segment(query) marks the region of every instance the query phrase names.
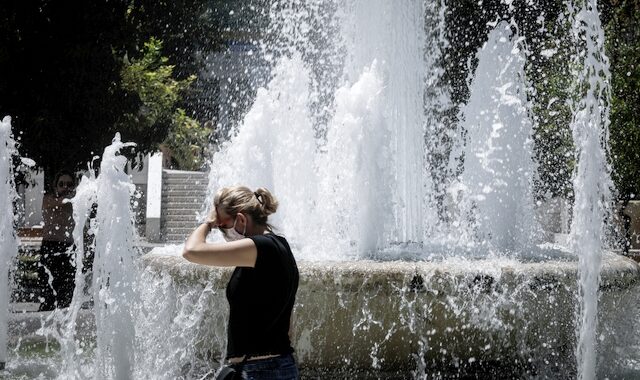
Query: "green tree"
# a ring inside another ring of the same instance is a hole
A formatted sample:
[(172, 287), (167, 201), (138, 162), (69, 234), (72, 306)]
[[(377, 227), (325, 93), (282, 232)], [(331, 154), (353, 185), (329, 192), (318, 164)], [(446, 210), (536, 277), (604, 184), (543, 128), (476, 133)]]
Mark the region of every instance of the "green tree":
[[(165, 13), (160, 25), (153, 18), (167, 2), (144, 1), (145, 17), (141, 19), (134, 18), (132, 6), (143, 2), (130, 0), (58, 1), (39, 0), (29, 1), (8, 0), (0, 3), (0, 114), (13, 116), (14, 132), (20, 143), (21, 154), (35, 160), (49, 177), (60, 169), (85, 168), (88, 161), (108, 145), (116, 132), (121, 132), (123, 139), (137, 142), (137, 151), (144, 152), (156, 149), (167, 137), (172, 130), (194, 124), (172, 125), (185, 117), (172, 117), (178, 107), (186, 111), (184, 115), (193, 117), (192, 107), (184, 100), (192, 94), (184, 88), (194, 81), (187, 72), (198, 73), (197, 66), (185, 66), (181, 72), (171, 69), (177, 88), (172, 88), (166, 75), (170, 62), (190, 61), (183, 54), (173, 32), (161, 33), (167, 25), (187, 25), (192, 12)], [(145, 45), (152, 37), (151, 31), (170, 40), (173, 45), (169, 50), (163, 49), (162, 54), (169, 59), (164, 62), (147, 54)], [(148, 66), (154, 75), (137, 75), (136, 70), (148, 63), (144, 61), (145, 53), (148, 59), (155, 59), (157, 67)], [(208, 16), (197, 20), (198, 25), (218, 25)], [(203, 39), (213, 40), (218, 29), (210, 27)], [(161, 87), (153, 89), (142, 85), (155, 81)], [(209, 2), (192, 0), (194, 4), (200, 6)], [(167, 92), (162, 97), (159, 93), (164, 88)], [(158, 109), (172, 103), (170, 108)], [(183, 35), (183, 42), (191, 37)]]
[[(22, 154), (33, 159), (50, 175), (62, 168), (84, 167), (94, 154), (99, 154), (117, 132), (114, 125), (120, 110), (126, 110), (129, 105), (125, 94), (119, 86), (120, 64), (113, 56), (126, 49), (130, 30), (125, 18), (126, 5), (119, 1), (98, 0), (94, 1), (55, 1), (37, 0), (33, 1), (0, 1), (0, 114), (12, 116), (14, 130)], [(149, 138), (137, 142), (142, 147), (154, 141)]]
[(532, 101), (532, 115), (535, 123), (534, 138), (534, 153), (538, 168), (535, 184), (535, 191), (537, 198), (544, 199), (555, 197), (571, 198), (573, 189), (571, 179), (575, 164), (574, 160), (573, 141), (571, 129), (572, 113), (569, 104), (571, 100), (576, 100), (571, 92), (574, 79), (567, 65), (571, 61), (572, 43), (570, 32), (570, 23), (565, 14), (561, 12), (553, 18), (547, 18), (543, 26), (548, 32), (536, 46), (531, 46), (530, 58), (527, 67), (527, 75), (533, 86)]
[(227, 0), (176, 0), (168, 1), (146, 0), (129, 0), (127, 19), (129, 23), (135, 30), (140, 46), (154, 36), (163, 41), (163, 53), (168, 59), (168, 63), (175, 66), (174, 72), (177, 78), (184, 79), (193, 74), (197, 75), (181, 104), (188, 115), (201, 121), (219, 119), (218, 110), (215, 104), (220, 101), (218, 89), (220, 85), (218, 76), (212, 74), (211, 70), (222, 71), (226, 68), (211, 67), (211, 58), (215, 53), (225, 50), (231, 44), (238, 42), (256, 44), (268, 24), (268, 13), (272, 0), (231, 1)]
[[(125, 112), (115, 124), (119, 127), (132, 133), (134, 142), (136, 137), (143, 138), (150, 133), (159, 136), (166, 136), (161, 142), (171, 153), (177, 167), (181, 169), (194, 170), (199, 169), (204, 161), (204, 149), (208, 144), (210, 130), (185, 114), (185, 109), (178, 107), (182, 96), (195, 79), (193, 75), (181, 80), (174, 79), (174, 66), (168, 64), (168, 58), (162, 55), (162, 41), (152, 37), (144, 46), (138, 59), (131, 59), (125, 58), (121, 73), (122, 80), (121, 85), (123, 89), (138, 100), (138, 107), (132, 112)], [(155, 150), (158, 146), (148, 146), (138, 152), (144, 153), (148, 150)]]
[(168, 149), (171, 153), (176, 166), (184, 170), (196, 170), (201, 168), (205, 163), (208, 151), (208, 143), (212, 132), (206, 125), (202, 125), (192, 118), (188, 117), (183, 109), (177, 108), (173, 116), (173, 123), (169, 134), (162, 145)]
[(617, 187), (620, 198), (624, 201), (640, 198), (640, 28), (640, 1), (634, 0), (615, 1), (611, 2), (609, 11), (610, 17), (606, 25), (607, 51), (610, 60), (612, 86), (610, 140), (612, 159), (614, 173), (613, 177)]

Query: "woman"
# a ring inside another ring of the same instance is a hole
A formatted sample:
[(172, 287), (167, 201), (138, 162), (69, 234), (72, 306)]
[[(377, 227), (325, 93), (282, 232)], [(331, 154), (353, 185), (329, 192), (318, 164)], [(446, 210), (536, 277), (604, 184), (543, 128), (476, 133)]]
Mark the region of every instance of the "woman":
[[(209, 222), (204, 223), (195, 229), (185, 243), (183, 257), (191, 262), (213, 266), (236, 266), (227, 286), (226, 293), (230, 308), (226, 359), (243, 379), (298, 379), (299, 375), (289, 337), (290, 321), (299, 279), (297, 265), (286, 239), (273, 233), (273, 228), (268, 222), (268, 216), (276, 211), (279, 203), (267, 189), (259, 188), (254, 192), (243, 186), (220, 188), (214, 199), (214, 208)], [(208, 244), (205, 240), (212, 228), (219, 228), (227, 243)]]
[(64, 198), (73, 198), (75, 189), (75, 178), (69, 171), (61, 171), (55, 175), (52, 185), (53, 191), (43, 197), (42, 211), (43, 215), (42, 241), (40, 255), (40, 263), (39, 280), (41, 285), (43, 301), (38, 309), (42, 311), (68, 307), (71, 302), (75, 285), (75, 267), (73, 263), (72, 248), (74, 242), (72, 234), (75, 225), (72, 215), (72, 203), (64, 203)]

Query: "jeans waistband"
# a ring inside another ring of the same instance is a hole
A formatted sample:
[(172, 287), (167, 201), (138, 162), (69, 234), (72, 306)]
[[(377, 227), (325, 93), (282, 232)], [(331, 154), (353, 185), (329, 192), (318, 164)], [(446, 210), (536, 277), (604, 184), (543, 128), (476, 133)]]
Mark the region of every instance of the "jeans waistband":
[(279, 367), (284, 365), (293, 364), (295, 363), (295, 359), (291, 353), (286, 354), (271, 358), (260, 359), (247, 361), (243, 365), (243, 369), (251, 371), (252, 370), (270, 369)]

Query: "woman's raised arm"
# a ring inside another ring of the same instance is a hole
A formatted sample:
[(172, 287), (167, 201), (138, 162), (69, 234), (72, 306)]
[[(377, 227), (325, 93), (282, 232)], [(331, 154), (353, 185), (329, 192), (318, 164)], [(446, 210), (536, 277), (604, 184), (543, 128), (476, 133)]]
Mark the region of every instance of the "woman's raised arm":
[(253, 240), (247, 238), (231, 242), (217, 243), (206, 243), (206, 237), (210, 231), (211, 227), (209, 223), (203, 223), (191, 233), (186, 242), (182, 255), (188, 261), (204, 265), (225, 267), (229, 266), (250, 267), (255, 267), (257, 255), (257, 249)]

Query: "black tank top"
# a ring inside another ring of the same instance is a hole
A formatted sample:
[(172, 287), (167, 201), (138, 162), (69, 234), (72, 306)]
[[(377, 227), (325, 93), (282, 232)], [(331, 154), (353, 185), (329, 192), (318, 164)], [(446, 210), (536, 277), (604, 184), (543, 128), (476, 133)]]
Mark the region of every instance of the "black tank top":
[(226, 293), (230, 308), (228, 328), (227, 358), (240, 357), (244, 355), (257, 356), (272, 354), (287, 354), (293, 352), (288, 334), (291, 316), (299, 281), (299, 272), (291, 250), (285, 238), (271, 233), (251, 237), (257, 248), (257, 255), (255, 267), (236, 267), (227, 286)]

